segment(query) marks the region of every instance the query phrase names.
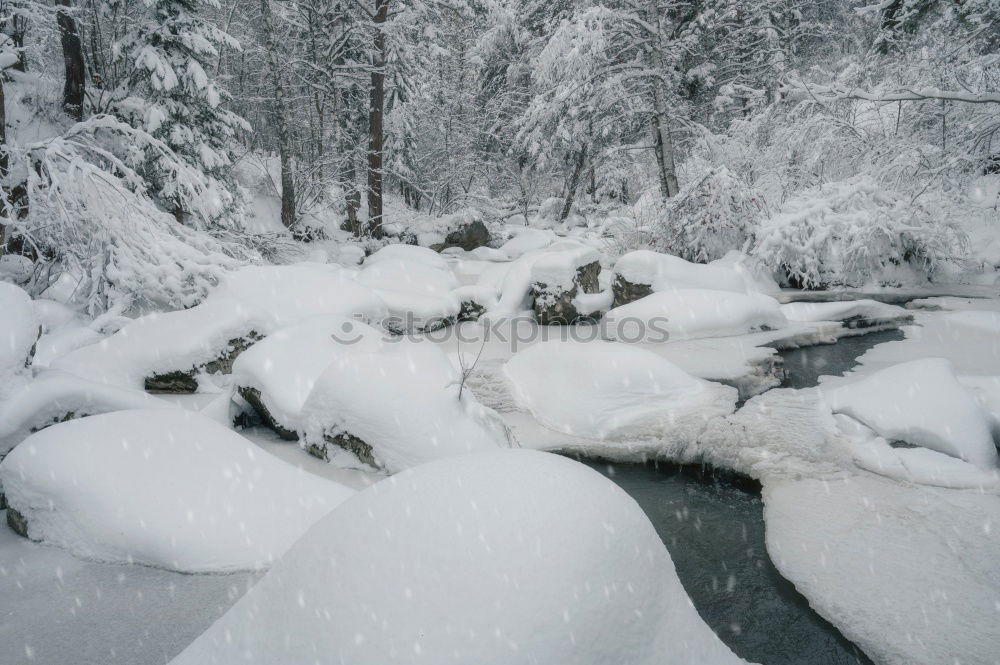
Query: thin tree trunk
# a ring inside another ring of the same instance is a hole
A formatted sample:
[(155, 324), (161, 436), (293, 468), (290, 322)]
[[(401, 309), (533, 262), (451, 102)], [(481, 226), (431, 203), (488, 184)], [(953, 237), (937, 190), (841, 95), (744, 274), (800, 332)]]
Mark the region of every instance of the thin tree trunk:
[(368, 173), (368, 217), (367, 234), (380, 239), (383, 235), (383, 161), (384, 143), (383, 126), (384, 104), (384, 86), (386, 59), (386, 37), (381, 25), (387, 21), (389, 0), (375, 0), (375, 13), (373, 19), (375, 26), (374, 48), (370, 87)]
[(654, 77), (652, 83), (654, 112), (651, 123), (653, 132), (660, 182), (661, 193), (665, 199), (676, 195), (679, 189), (675, 168), (673, 143), (670, 131), (667, 98), (660, 76), (665, 75), (667, 69), (663, 60), (660, 42), (664, 31), (660, 21), (659, 9), (654, 0), (649, 0), (647, 6), (647, 21), (656, 27), (655, 43), (647, 49), (647, 55)]
[(575, 166), (570, 178), (564, 203), (558, 221), (561, 223), (567, 219), (572, 208), (575, 198), (575, 194), (578, 187), (585, 164), (588, 150), (587, 146), (584, 146), (578, 151)]
[[(65, 79), (63, 95), (63, 109), (71, 118), (78, 122), (83, 120), (85, 86), (85, 69), (81, 38), (75, 21), (70, 12), (60, 8), (57, 12), (57, 21), (60, 33), (62, 51), (65, 69)], [(72, 8), (72, 0), (56, 0), (56, 4), (63, 8)]]
[[(6, 134), (5, 101), (2, 75), (0, 75), (0, 179), (5, 181), (9, 171), (9, 155), (7, 147)], [(7, 242), (6, 225), (0, 223), (0, 257), (6, 252)], [(12, 213), (11, 207), (6, 199), (4, 205), (8, 215)], [(4, 182), (3, 192), (5, 200), (7, 197), (7, 191), (6, 182)]]
[(272, 23), (270, 0), (262, 0), (261, 5), (262, 26), (264, 31), (266, 53), (274, 90), (273, 109), (273, 117), (278, 140), (279, 156), (281, 172), (281, 222), (286, 228), (290, 228), (295, 224), (296, 218), (294, 174), (294, 164), (291, 152), (291, 141), (286, 119), (285, 93), (279, 70), (279, 61), (277, 55), (277, 46)]

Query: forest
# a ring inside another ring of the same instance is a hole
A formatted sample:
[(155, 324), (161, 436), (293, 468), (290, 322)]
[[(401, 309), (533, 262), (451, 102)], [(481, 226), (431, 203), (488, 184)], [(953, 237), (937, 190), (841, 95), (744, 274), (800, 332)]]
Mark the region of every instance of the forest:
[(0, 664), (19, 665), (998, 665), (1000, 646), (1000, 0), (0, 0)]

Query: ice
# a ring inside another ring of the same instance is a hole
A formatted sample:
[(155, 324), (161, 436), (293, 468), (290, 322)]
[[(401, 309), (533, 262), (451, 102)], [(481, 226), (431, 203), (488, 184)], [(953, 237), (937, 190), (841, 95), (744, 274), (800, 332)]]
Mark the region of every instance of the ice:
[(41, 330), (39, 321), (32, 306), (31, 298), (26, 292), (14, 285), (0, 281), (0, 347), (0, 378), (16, 373), (23, 373), (30, 360), (32, 349), (38, 338)]
[(883, 303), (868, 299), (860, 299), (847, 301), (814, 303), (810, 302), (795, 302), (782, 305), (781, 310), (787, 319), (793, 321), (843, 321), (851, 319), (882, 320), (902, 320), (910, 317), (911, 313), (901, 307)]
[(653, 292), (676, 289), (709, 289), (743, 293), (747, 291), (747, 284), (741, 275), (732, 268), (721, 265), (706, 265), (691, 263), (675, 256), (653, 252), (648, 250), (637, 250), (624, 255), (616, 261), (613, 272), (632, 284), (651, 285)]
[(529, 411), (541, 423), (559, 432), (602, 439), (666, 433), (688, 420), (703, 420), (731, 412), (736, 398), (735, 391), (694, 378), (661, 357), (640, 348), (608, 342), (553, 341), (533, 346), (515, 355), (503, 368), (517, 406)]
[(964, 460), (985, 469), (994, 469), (997, 465), (998, 459), (987, 416), (971, 392), (958, 382), (951, 364), (947, 360), (930, 358), (902, 363), (824, 393), (824, 398), (833, 412), (847, 415), (863, 423), (886, 439), (924, 447)]
[(305, 473), (261, 451), (243, 437), (200, 415), (178, 409), (117, 411), (55, 425), (30, 436), (0, 463), (0, 476), (9, 505), (25, 518), (30, 539), (64, 548), (81, 557), (107, 562), (138, 563), (185, 572), (217, 572), (265, 568), (278, 559), (307, 528), (354, 492), (346, 487)]
[(220, 620), (175, 660), (174, 665), (244, 663), (248, 654), (261, 663), (349, 663), (357, 665), (405, 662), (501, 664), (538, 663), (606, 664), (612, 662), (720, 665), (743, 662), (725, 647), (697, 615), (677, 577), (669, 555), (642, 511), (624, 492), (592, 470), (564, 458), (532, 451), (506, 451), (457, 457), (428, 464), (390, 478), (357, 495), (312, 528), (270, 572)]
[(764, 330), (772, 330), (788, 325), (777, 301), (767, 295), (738, 293), (728, 291), (684, 288), (657, 292), (630, 303), (614, 308), (605, 315), (605, 327), (611, 339), (623, 339), (627, 341), (663, 341), (665, 335), (674, 340), (737, 335)]

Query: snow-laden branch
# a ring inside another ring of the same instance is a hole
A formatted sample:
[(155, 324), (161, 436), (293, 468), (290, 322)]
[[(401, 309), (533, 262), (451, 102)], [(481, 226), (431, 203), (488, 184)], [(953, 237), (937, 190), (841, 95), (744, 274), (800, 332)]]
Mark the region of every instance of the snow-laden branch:
[(805, 96), (822, 101), (832, 101), (846, 99), (879, 102), (922, 101), (932, 100), (982, 104), (987, 103), (1000, 103), (1000, 92), (975, 93), (961, 90), (943, 90), (931, 87), (913, 88), (905, 88), (889, 92), (871, 92), (856, 88), (808, 85), (800, 81), (793, 81), (784, 90), (801, 98)]

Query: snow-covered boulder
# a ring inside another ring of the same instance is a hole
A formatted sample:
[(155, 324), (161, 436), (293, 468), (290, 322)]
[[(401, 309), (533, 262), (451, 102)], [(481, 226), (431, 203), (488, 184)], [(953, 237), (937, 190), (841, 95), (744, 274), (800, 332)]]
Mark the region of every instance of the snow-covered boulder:
[(654, 292), (683, 289), (707, 289), (745, 293), (748, 287), (743, 277), (735, 269), (719, 265), (707, 265), (692, 263), (678, 257), (646, 250), (638, 250), (626, 254), (619, 258), (614, 267), (612, 283), (615, 307), (633, 302)]
[(977, 402), (975, 395), (957, 381), (951, 362), (938, 358), (929, 358), (902, 363), (874, 373), (860, 380), (834, 389), (823, 397), (833, 413), (846, 415), (863, 424), (888, 441), (900, 441), (910, 445), (925, 447), (960, 459), (986, 469), (995, 469), (998, 461), (997, 450), (992, 437), (989, 418)]
[(329, 460), (343, 447), (370, 465), (394, 472), (440, 457), (508, 445), (505, 429), (496, 414), (479, 404), (468, 389), (460, 391), (461, 376), (441, 349), (427, 342), (391, 337), (359, 322), (331, 317), (320, 317), (271, 335), (244, 353), (234, 364), (234, 384), (239, 394), (258, 410), (264, 421), (285, 438), (298, 439), (310, 453)]
[(30, 365), (35, 351), (35, 345), (42, 332), (40, 323), (33, 308), (30, 296), (20, 288), (9, 283), (0, 281), (0, 356), (0, 377), (20, 372)]
[(162, 392), (192, 392), (198, 388), (197, 374), (230, 373), (234, 359), (255, 342), (271, 332), (317, 315), (355, 316), (368, 320), (379, 320), (386, 315), (385, 305), (373, 291), (357, 283), (347, 271), (336, 266), (303, 264), (284, 266), (252, 266), (241, 269), (228, 276), (202, 304), (186, 310), (151, 314), (135, 320), (113, 335), (95, 344), (75, 350), (53, 362), (51, 366), (95, 381)]
[(781, 311), (788, 320), (808, 322), (829, 321), (841, 321), (846, 328), (866, 328), (904, 325), (913, 321), (912, 313), (901, 307), (866, 299), (835, 302), (793, 302), (781, 306)]
[(342, 347), (362, 343), (374, 346), (382, 335), (378, 330), (355, 320), (334, 316), (320, 316), (275, 332), (240, 355), (233, 364), (233, 385), (237, 393), (253, 407), (264, 422), (284, 439), (297, 440), (302, 429), (302, 407), (319, 377), (330, 363), (345, 351)]
[(431, 249), (439, 252), (449, 248), (459, 248), (465, 251), (472, 251), (478, 248), (488, 246), (492, 239), (492, 236), (489, 229), (483, 221), (470, 211), (465, 213), (457, 213), (447, 220), (443, 241), (429, 245)]
[(605, 315), (602, 327), (608, 338), (631, 342), (640, 341), (662, 341), (667, 338), (676, 340), (737, 335), (764, 330), (775, 330), (788, 324), (775, 298), (761, 294), (691, 288), (657, 292), (625, 305), (614, 308)]
[(111, 562), (144, 564), (186, 572), (261, 569), (276, 560), (317, 520), (351, 495), (352, 491), (333, 482), (310, 475), (266, 453), (236, 433), (203, 416), (179, 409), (118, 411), (63, 423), (36, 433), (12, 451), (0, 465), (0, 476), (10, 508), (8, 514), (10, 524), (29, 538), (68, 549), (78, 556)]
[(503, 371), (517, 405), (528, 411), (545, 426), (564, 433), (606, 439), (633, 436), (652, 436), (687, 427), (692, 421), (703, 422), (711, 417), (731, 414), (737, 397), (736, 389), (704, 381), (691, 376), (660, 356), (635, 346), (606, 342), (551, 341), (534, 345), (514, 355), (505, 365)]
[(626, 662), (638, 665), (742, 664), (699, 617), (680, 583), (669, 555), (647, 518), (631, 498), (601, 475), (573, 461), (545, 453), (517, 450), (464, 456), (431, 463), (387, 479), (361, 492), (318, 523), (226, 614), (173, 661), (173, 665), (238, 665), (251, 653), (254, 662), (371, 665), (406, 663), (517, 665), (532, 663), (591, 665)]
[(87, 380), (74, 375), (56, 370), (45, 370), (0, 404), (0, 458), (32, 433), (54, 424), (76, 418), (119, 410), (146, 408), (168, 408), (174, 405), (139, 390), (114, 386)]
[(367, 258), (358, 276), (358, 282), (374, 290), (388, 306), (389, 316), (384, 322), (387, 328), (397, 333), (430, 331), (453, 323), (459, 315), (461, 304), (451, 292), (459, 285), (447, 262), (441, 255), (427, 248), (409, 245), (388, 245)]
[(533, 307), (537, 320), (544, 325), (573, 323), (593, 313), (593, 310), (579, 311), (577, 297), (582, 294), (596, 294), (600, 291), (599, 280), (600, 271), (599, 254), (594, 248), (583, 246), (556, 252), (547, 252), (537, 257), (531, 267), (531, 295), (533, 299)]
[(367, 336), (353, 344), (339, 344), (302, 406), (300, 425), (304, 433), (303, 442), (309, 451), (328, 459), (339, 447), (348, 449), (365, 462), (392, 473), (436, 459), (471, 452), (491, 450), (510, 445), (505, 427), (496, 413), (480, 404), (470, 390), (461, 388), (462, 376), (440, 348), (428, 343), (403, 338), (384, 340)]

